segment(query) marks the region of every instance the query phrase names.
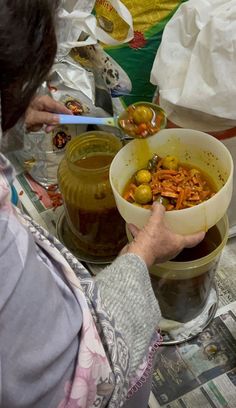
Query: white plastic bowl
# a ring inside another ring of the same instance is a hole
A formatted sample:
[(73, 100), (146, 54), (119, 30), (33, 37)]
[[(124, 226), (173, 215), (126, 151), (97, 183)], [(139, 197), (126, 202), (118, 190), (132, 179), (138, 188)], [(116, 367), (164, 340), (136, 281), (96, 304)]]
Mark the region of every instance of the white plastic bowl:
[(190, 164), (199, 168), (209, 175), (214, 182), (218, 190), (216, 194), (208, 200), (194, 207), (185, 209), (166, 212), (165, 217), (167, 223), (171, 229), (177, 233), (185, 234), (189, 234), (204, 230), (206, 231), (220, 220), (226, 212), (232, 196), (233, 182), (233, 160), (228, 150), (219, 140), (207, 134), (200, 131), (185, 129), (166, 129), (161, 131), (157, 134), (145, 140), (134, 140), (122, 148), (114, 158), (110, 168), (110, 181), (113, 191), (119, 212), (126, 222), (131, 223), (141, 228), (145, 225), (150, 215), (151, 211), (134, 205), (126, 201), (122, 196), (125, 187), (130, 179), (136, 171), (147, 166), (147, 162), (155, 152), (162, 157), (168, 154), (177, 156), (181, 163)]

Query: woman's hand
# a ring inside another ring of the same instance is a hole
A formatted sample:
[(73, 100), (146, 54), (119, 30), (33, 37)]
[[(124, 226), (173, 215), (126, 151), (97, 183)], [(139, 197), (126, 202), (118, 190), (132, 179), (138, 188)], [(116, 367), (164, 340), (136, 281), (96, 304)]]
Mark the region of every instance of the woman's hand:
[(49, 96), (45, 95), (46, 96), (38, 96), (33, 99), (30, 104), (26, 112), (25, 117), (25, 126), (27, 131), (37, 131), (41, 129), (43, 125), (47, 125), (45, 129), (49, 133), (53, 128), (55, 126), (59, 124), (59, 122), (57, 114), (72, 114), (72, 112), (68, 109), (61, 103), (56, 101)]
[(204, 238), (205, 234), (203, 231), (196, 234), (184, 236), (173, 232), (168, 228), (164, 220), (165, 208), (160, 204), (154, 203), (152, 207), (152, 214), (146, 226), (141, 230), (131, 224), (128, 225), (130, 231), (134, 238), (135, 239), (122, 250), (122, 254), (129, 253), (133, 253), (139, 255), (144, 260), (148, 267), (149, 267), (155, 263), (162, 263), (172, 259), (185, 248), (190, 248), (195, 246)]

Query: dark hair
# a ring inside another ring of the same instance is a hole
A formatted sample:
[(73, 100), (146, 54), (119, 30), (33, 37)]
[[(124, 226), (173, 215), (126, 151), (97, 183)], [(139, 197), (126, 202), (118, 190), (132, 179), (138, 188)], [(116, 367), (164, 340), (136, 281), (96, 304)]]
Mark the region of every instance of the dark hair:
[(2, 0), (0, 12), (0, 86), (2, 105), (2, 126), (3, 130), (9, 129), (15, 124), (25, 111), (29, 104), (37, 89), (45, 79), (53, 63), (56, 52), (56, 39), (54, 22), (54, 18), (58, 4), (58, 0)]

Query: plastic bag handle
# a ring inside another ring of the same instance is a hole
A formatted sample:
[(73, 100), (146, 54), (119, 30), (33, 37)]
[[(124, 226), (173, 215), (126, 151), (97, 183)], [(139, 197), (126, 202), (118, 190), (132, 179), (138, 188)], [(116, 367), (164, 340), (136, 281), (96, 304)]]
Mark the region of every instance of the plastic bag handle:
[(132, 15), (124, 4), (119, 0), (109, 0), (110, 3), (117, 12), (122, 19), (128, 24), (129, 28), (127, 36), (125, 40), (121, 41), (116, 40), (106, 33), (102, 28), (97, 26), (97, 22), (96, 17), (90, 13), (76, 10), (78, 3), (74, 6), (74, 10), (69, 14), (65, 9), (61, 9), (59, 13), (59, 18), (66, 21), (70, 20), (77, 23), (80, 28), (81, 32), (84, 32), (90, 36), (84, 41), (76, 41), (61, 43), (60, 46), (62, 47), (69, 48), (80, 47), (97, 43), (98, 40), (108, 45), (119, 45), (130, 41), (133, 37), (133, 22)]
[[(115, 40), (104, 31), (105, 35), (111, 38), (111, 40), (116, 42), (116, 44), (120, 44), (126, 42), (128, 42), (132, 40), (134, 34), (133, 25), (133, 19), (131, 14), (127, 7), (119, 0), (109, 0), (109, 1), (113, 7), (117, 12), (122, 19), (128, 24), (129, 28), (128, 33), (126, 39), (121, 42), (117, 40)], [(101, 39), (100, 41), (101, 41), (105, 42)]]

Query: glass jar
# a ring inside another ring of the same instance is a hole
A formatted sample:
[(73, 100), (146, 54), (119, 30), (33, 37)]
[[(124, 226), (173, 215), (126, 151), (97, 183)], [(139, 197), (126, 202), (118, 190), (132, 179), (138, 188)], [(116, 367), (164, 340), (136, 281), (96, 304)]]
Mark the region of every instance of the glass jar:
[(109, 180), (109, 168), (113, 158), (122, 146), (121, 141), (115, 136), (109, 133), (98, 131), (90, 131), (82, 134), (68, 144), (65, 156), (59, 165), (58, 174), (58, 181), (60, 190), (63, 196), (66, 218), (69, 228), (76, 237), (76, 247), (89, 255), (100, 257), (116, 256), (126, 242), (125, 223), (117, 210)]

